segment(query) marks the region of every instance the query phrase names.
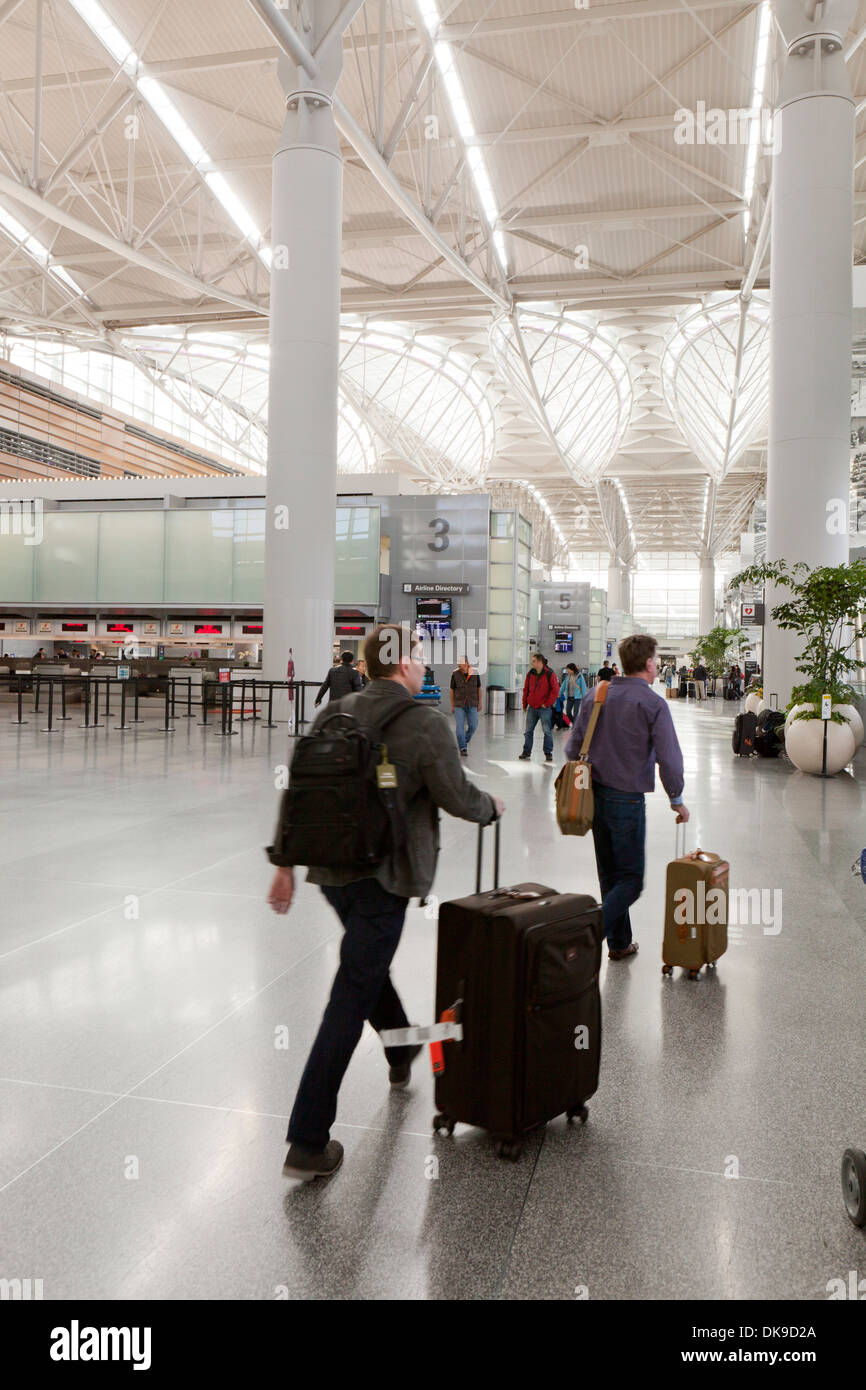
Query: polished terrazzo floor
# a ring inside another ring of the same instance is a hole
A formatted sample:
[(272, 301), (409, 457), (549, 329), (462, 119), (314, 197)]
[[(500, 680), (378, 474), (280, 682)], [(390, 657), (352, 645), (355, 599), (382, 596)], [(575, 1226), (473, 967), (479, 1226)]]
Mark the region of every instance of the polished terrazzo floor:
[[(733, 886), (782, 890), (782, 922), (746, 924), (711, 978), (660, 978), (664, 869), (674, 850), (673, 816), (661, 794), (648, 799), (648, 885), (633, 915), (642, 953), (631, 964), (603, 964), (604, 1041), (601, 1080), (585, 1129), (557, 1120), (533, 1135), (516, 1165), (498, 1160), (487, 1137), (467, 1128), (432, 1138), (432, 1080), (423, 1057), (409, 1091), (390, 1095), (378, 1038), (367, 1028), (344, 1083), (335, 1135), (346, 1147), (345, 1167), (331, 1182), (304, 1187), (281, 1179), (286, 1114), (336, 966), (340, 928), (318, 891), (304, 885), (288, 919), (272, 916), (264, 901), (270, 870), (260, 847), (269, 841), (276, 802), (273, 767), (286, 760), (286, 732), (249, 725), (229, 740), (180, 718), (173, 736), (156, 733), (156, 714), (135, 733), (81, 732), (73, 719), (54, 736), (0, 722), (0, 1277), (43, 1279), (44, 1298), (379, 1298), (590, 1299), (826, 1298), (828, 1280), (866, 1272), (866, 1237), (849, 1224), (840, 1200), (839, 1161), (846, 1145), (866, 1146), (866, 887), (849, 872), (866, 839), (866, 754), (858, 753), (853, 772), (822, 783), (781, 762), (741, 762), (730, 754), (731, 706), (672, 706), (686, 759), (690, 842), (730, 859)], [(517, 718), (483, 719), (466, 770), (509, 804), (503, 827), (504, 880), (538, 879), (561, 889), (596, 891), (591, 841), (560, 839), (538, 733), (534, 762), (520, 764)], [(435, 921), (413, 906), (393, 971), (411, 1018), (432, 1019)], [(437, 893), (446, 898), (471, 890), (476, 828), (445, 817)]]

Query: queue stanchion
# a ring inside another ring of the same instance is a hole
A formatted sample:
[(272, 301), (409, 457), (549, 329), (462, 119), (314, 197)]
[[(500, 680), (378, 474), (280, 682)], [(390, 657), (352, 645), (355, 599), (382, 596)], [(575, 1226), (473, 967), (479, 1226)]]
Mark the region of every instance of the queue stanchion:
[(165, 677), (166, 682), (165, 701), (165, 723), (162, 732), (169, 733), (175, 731), (170, 722), (171, 695), (172, 691), (172, 682), (170, 677)]
[(201, 684), (201, 696), (202, 718), (199, 722), (199, 727), (206, 727), (208, 722), (207, 713), (208, 709), (207, 696), (207, 687), (208, 683), (204, 678), (203, 672)]
[(84, 677), (83, 682), (83, 696), (85, 719), (83, 724), (78, 726), (87, 730), (90, 726), (91, 685), (91, 678), (88, 672)]
[(54, 680), (49, 677), (48, 690), (48, 726), (42, 730), (42, 732), (51, 733), (55, 732), (53, 720), (54, 696)]
[(34, 694), (35, 696), (33, 709), (34, 713), (38, 713), (41, 690), (41, 677), (37, 673), (34, 678)]
[(69, 716), (67, 714), (66, 709), (67, 697), (66, 699), (67, 676), (60, 676), (61, 698), (61, 712), (60, 719), (64, 721), (68, 720)]
[(105, 683), (105, 713), (106, 719), (111, 716), (110, 703), (110, 693), (111, 677), (109, 676), (104, 677)]
[(242, 724), (245, 720), (245, 710), (246, 688), (247, 683), (245, 679), (242, 678), (240, 682), (241, 692), (241, 705), (240, 703), (239, 722)]
[(192, 703), (192, 677), (186, 677), (187, 693), (187, 712), (185, 717), (189, 718), (193, 718)]
[(101, 680), (107, 680), (107, 677), (103, 678), (98, 676), (93, 679), (94, 690), (93, 699), (93, 721), (91, 727), (95, 728), (106, 727), (99, 724), (99, 688)]
[(123, 680), (121, 684), (121, 724), (115, 728), (123, 732), (128, 731), (132, 726), (127, 723), (126, 716), (127, 694), (127, 681)]
[[(233, 736), (239, 733), (233, 727), (234, 708), (233, 689), (233, 683), (230, 683), (229, 690), (230, 696), (228, 700), (228, 735)], [(242, 697), (243, 699), (243, 690)]]
[(133, 723), (144, 722), (140, 714), (140, 695), (139, 678), (136, 676), (132, 679), (134, 699), (134, 706)]
[(22, 703), (23, 695), (23, 676), (19, 673), (17, 676), (17, 719), (10, 721), (14, 724), (19, 725), (27, 724), (29, 721), (23, 719), (22, 715), (23, 713)]
[(268, 717), (266, 727), (272, 728), (275, 727), (273, 719), (273, 695), (274, 685), (273, 681), (268, 681)]

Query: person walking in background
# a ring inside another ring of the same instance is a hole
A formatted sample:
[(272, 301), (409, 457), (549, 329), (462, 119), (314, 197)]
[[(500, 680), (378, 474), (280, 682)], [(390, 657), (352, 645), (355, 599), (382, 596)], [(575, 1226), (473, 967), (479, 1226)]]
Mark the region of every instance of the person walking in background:
[[(334, 1173), (341, 1165), (344, 1147), (330, 1136), (342, 1081), (367, 1019), (378, 1032), (408, 1027), (408, 1020), (389, 973), (398, 946), (410, 897), (426, 897), (433, 883), (439, 844), (438, 810), (483, 826), (499, 818), (505, 804), (474, 785), (464, 773), (447, 719), (435, 706), (414, 701), (425, 677), (421, 640), (395, 623), (376, 627), (364, 643), (371, 683), (359, 694), (348, 699), (340, 709), (358, 721), (368, 736), (387, 720), (388, 757), (395, 770), (406, 837), (400, 845), (393, 843), (382, 862), (366, 867), (309, 867), (307, 882), (319, 885), (343, 926), (339, 965), (327, 1006), (302, 1075), (289, 1122), (287, 1140), (290, 1145), (283, 1168), (285, 1177), (307, 1181)], [(285, 824), (287, 801), (284, 796), (274, 842), (267, 852), (276, 869), (267, 900), (275, 913), (288, 913), (295, 894), (294, 866), (287, 851)], [(409, 1084), (412, 1062), (422, 1048), (419, 1044), (386, 1048), (390, 1087), (398, 1090)]]
[(315, 700), (315, 707), (319, 706), (327, 691), (332, 701), (361, 690), (362, 684), (360, 675), (353, 667), (353, 654), (345, 650), (342, 654), (338, 665), (330, 669), (320, 687)]
[(356, 662), (355, 669), (361, 680), (362, 688), (366, 688), (369, 683), (369, 678), (367, 672), (367, 662), (362, 658)]
[(482, 687), (480, 677), (472, 668), (468, 660), (464, 656), (452, 674), (450, 684), (451, 711), (455, 718), (457, 742), (461, 756), (468, 757), (468, 746), (477, 728), (479, 715), (482, 707)]
[(576, 712), (587, 691), (586, 681), (579, 668), (575, 663), (569, 663), (566, 667), (566, 672), (563, 682), (564, 704), (564, 710), (569, 722), (573, 724), (576, 716)]
[(606, 660), (604, 665), (600, 668), (596, 678), (597, 682), (606, 681), (613, 679), (615, 673)]
[(522, 701), (526, 716), (523, 752), (519, 756), (521, 761), (531, 759), (536, 725), (540, 720), (543, 730), (543, 749), (546, 762), (552, 764), (553, 746), (552, 728), (553, 720), (553, 708), (559, 695), (559, 683), (546, 658), (538, 651), (533, 655), (531, 667), (525, 678)]
[(697, 700), (702, 701), (707, 699), (707, 689), (708, 673), (706, 668), (701, 661), (694, 669), (694, 679), (696, 690)]
[[(683, 760), (669, 707), (652, 687), (657, 675), (656, 640), (647, 634), (633, 634), (618, 645), (624, 673), (609, 683), (590, 749), (594, 807), (592, 830), (610, 960), (621, 960), (637, 954), (638, 943), (633, 941), (629, 909), (642, 892), (645, 866), (645, 793), (654, 791), (656, 764), (678, 822), (687, 822), (690, 813), (683, 802)], [(576, 761), (588, 726), (596, 693), (591, 691), (584, 699), (566, 747), (566, 759)]]

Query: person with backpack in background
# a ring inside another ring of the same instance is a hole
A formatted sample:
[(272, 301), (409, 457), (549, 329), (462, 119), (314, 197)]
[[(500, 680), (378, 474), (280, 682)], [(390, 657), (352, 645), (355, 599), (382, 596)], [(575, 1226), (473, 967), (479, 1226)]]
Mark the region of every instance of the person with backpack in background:
[(553, 724), (553, 711), (559, 692), (559, 682), (544, 656), (537, 652), (533, 655), (531, 667), (525, 678), (522, 702), (526, 716), (523, 752), (519, 756), (520, 760), (531, 759), (536, 725), (540, 720), (543, 730), (543, 749), (546, 762), (552, 764), (553, 744), (552, 730)]
[[(364, 650), (371, 684), (318, 716), (310, 732), (297, 745), (273, 845), (266, 851), (277, 869), (268, 896), (273, 911), (286, 914), (295, 896), (294, 865), (308, 864), (307, 881), (318, 885), (344, 926), (339, 965), (328, 1004), (305, 1066), (289, 1121), (284, 1176), (306, 1181), (335, 1172), (343, 1160), (343, 1146), (330, 1138), (340, 1085), (367, 1019), (378, 1032), (410, 1026), (390, 977), (390, 965), (399, 943), (409, 898), (427, 896), (433, 881), (439, 845), (438, 809), (481, 826), (496, 820), (506, 810), (503, 802), (480, 789), (465, 776), (449, 720), (437, 707), (414, 700), (425, 679), (422, 640), (404, 624), (382, 624), (367, 637)], [(406, 1087), (420, 1045), (385, 1048), (392, 1088)], [(381, 827), (374, 844), (370, 837), (377, 824)], [(346, 716), (358, 726), (346, 728)]]
[(579, 668), (575, 663), (569, 663), (565, 669), (565, 673), (561, 689), (564, 701), (564, 710), (569, 722), (573, 724), (576, 715), (576, 711), (587, 691), (586, 681)]
[(331, 702), (342, 698), (351, 693), (360, 691), (362, 687), (361, 675), (354, 669), (353, 663), (354, 659), (351, 652), (345, 651), (341, 654), (340, 663), (330, 669), (320, 687), (315, 700), (315, 708), (319, 706), (327, 691)]

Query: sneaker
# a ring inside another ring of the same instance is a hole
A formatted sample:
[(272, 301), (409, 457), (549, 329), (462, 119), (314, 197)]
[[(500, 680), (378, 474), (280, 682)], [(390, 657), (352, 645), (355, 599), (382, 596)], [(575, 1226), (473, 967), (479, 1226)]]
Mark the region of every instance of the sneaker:
[(628, 947), (620, 949), (610, 949), (607, 956), (611, 960), (620, 960), (629, 958), (634, 956), (638, 953), (639, 947), (637, 942), (633, 941)]
[(529, 760), (531, 755), (526, 752), (522, 752), (519, 756), (519, 760)]
[(545, 754), (545, 761), (549, 764), (553, 762), (553, 758), (552, 754)]
[(461, 756), (466, 757), (468, 756), (468, 749), (464, 748), (460, 750), (460, 752)]
[(284, 1177), (308, 1182), (318, 1177), (329, 1176), (337, 1171), (342, 1164), (344, 1152), (343, 1147), (338, 1141), (331, 1140), (321, 1152), (310, 1152), (292, 1143), (287, 1154), (282, 1171)]
[(421, 1051), (423, 1044), (416, 1044), (411, 1047), (409, 1059), (404, 1063), (389, 1068), (389, 1079), (392, 1089), (401, 1089), (406, 1087), (410, 1080), (412, 1063)]

